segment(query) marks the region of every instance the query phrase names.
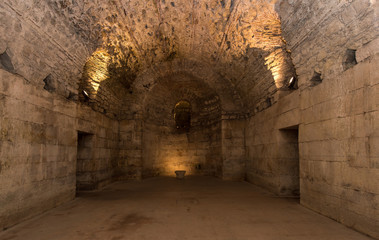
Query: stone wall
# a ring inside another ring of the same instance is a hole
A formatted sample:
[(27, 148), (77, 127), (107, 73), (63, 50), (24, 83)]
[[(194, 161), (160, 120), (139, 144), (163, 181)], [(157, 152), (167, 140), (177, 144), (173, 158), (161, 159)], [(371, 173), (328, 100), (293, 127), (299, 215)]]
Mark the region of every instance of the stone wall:
[[(98, 188), (112, 179), (139, 179), (143, 176), (172, 175), (175, 168), (184, 167), (192, 174), (216, 175), (225, 179), (241, 180), (245, 177), (249, 181), (265, 187), (280, 195), (301, 195), (301, 204), (378, 238), (378, 131), (378, 16), (379, 2), (370, 0), (334, 1), (238, 1), (178, 1), (174, 4), (162, 1), (143, 2), (139, 1), (19, 1), (5, 0), (0, 3), (0, 160), (0, 230), (74, 198), (76, 185), (84, 189)], [(192, 128), (187, 132), (177, 132), (171, 111), (178, 100), (188, 100), (193, 106)], [(290, 77), (295, 75), (291, 56), (298, 76), (299, 90), (286, 90)], [(180, 159), (172, 169), (165, 168), (172, 163), (164, 158)], [(85, 105), (77, 104), (79, 97)], [(87, 89), (89, 100), (83, 93)], [(277, 2), (275, 12), (272, 2)]]
[(306, 206), (341, 222), (349, 226), (378, 238), (379, 234), (379, 182), (375, 180), (379, 178), (378, 160), (379, 156), (378, 150), (379, 130), (379, 100), (379, 76), (377, 70), (379, 66), (379, 55), (377, 54), (359, 63), (336, 78), (326, 81), (311, 89), (304, 90), (301, 95), (301, 103), (302, 121), (299, 139), (300, 143), (301, 189), (301, 203)]
[(287, 1), (289, 0), (282, 0), (277, 3), (276, 9), (280, 17), (283, 37), (287, 43), (287, 47), (291, 54), (299, 79), (299, 86), (303, 87), (315, 84), (311, 80), (316, 73), (320, 74), (322, 79), (337, 76), (346, 69), (346, 63), (348, 56), (349, 50), (356, 50), (362, 46), (376, 39), (379, 35), (379, 22), (378, 24), (379, 5), (378, 1), (366, 0), (338, 1), (326, 2), (318, 0), (305, 2), (301, 0)]
[(283, 35), (287, 42), (287, 46), (291, 53), (298, 77), (300, 90), (299, 108), (300, 112), (299, 136), (300, 186), (301, 203), (308, 207), (369, 235), (379, 238), (378, 199), (378, 169), (377, 165), (378, 133), (378, 94), (377, 89), (379, 78), (377, 73), (378, 63), (378, 47), (379, 27), (378, 23), (379, 5), (378, 1), (362, 0), (325, 2), (321, 1), (295, 1), (278, 1), (276, 8), (281, 18)]
[[(0, 168), (0, 206), (0, 230), (70, 200), (75, 196), (77, 168), (79, 170), (78, 179), (78, 187), (93, 188), (100, 187), (111, 179), (115, 163), (118, 157), (118, 123), (75, 102), (78, 98), (78, 83), (84, 63), (96, 44), (90, 44), (82, 34), (78, 33), (67, 18), (52, 9), (50, 3), (42, 1), (1, 1), (0, 6), (0, 82), (0, 122), (1, 130), (0, 145), (1, 149)], [(79, 156), (87, 159), (77, 166), (77, 145), (78, 131), (92, 134), (92, 150)]]
[(376, 40), (357, 49), (357, 56), (366, 55), (358, 60), (358, 64), (335, 77), (324, 79), (319, 85), (295, 91), (286, 97), (280, 98), (277, 104), (251, 117), (247, 124), (246, 132), (247, 160), (247, 180), (264, 187), (280, 195), (297, 195), (300, 186), (300, 200), (303, 205), (374, 237), (378, 237), (379, 216), (378, 201), (379, 192), (378, 177), (378, 124), (378, 95), (379, 78), (377, 73), (379, 56), (372, 47)]
[[(213, 93), (210, 89), (203, 87), (197, 87), (200, 83), (196, 80), (183, 76), (177, 76), (175, 82), (167, 83), (163, 82), (155, 87), (146, 101), (142, 134), (142, 173), (143, 177), (148, 177), (161, 175), (168, 176), (173, 176), (175, 170), (186, 170), (188, 175), (220, 175), (221, 155), (221, 113), (219, 97)], [(179, 100), (185, 100), (189, 102), (191, 106), (190, 116), (191, 114), (190, 127), (187, 129), (182, 129), (177, 127), (174, 117), (175, 106)]]
[(117, 158), (118, 124), (104, 116), (56, 94), (52, 93), (28, 83), (24, 78), (0, 69), (0, 148), (0, 185), (0, 229), (4, 229), (33, 216), (61, 204), (74, 198), (76, 185), (77, 144), (78, 130), (83, 132), (92, 133), (94, 137), (93, 141), (92, 158), (85, 163), (86, 167), (81, 169), (87, 172), (87, 181), (96, 187), (108, 181), (112, 175), (112, 162)]
[(129, 179), (141, 179), (142, 175), (142, 130), (143, 122), (140, 116), (137, 115), (133, 117), (136, 119), (120, 120), (119, 145), (119, 158), (117, 166), (115, 175), (118, 179), (122, 180)]
[(165, 127), (153, 125), (144, 125), (143, 142), (143, 177), (160, 176), (175, 176), (174, 170), (186, 170), (186, 175), (207, 175), (214, 176), (216, 173), (216, 164), (221, 161), (220, 156), (219, 140), (216, 136), (220, 136), (220, 124), (200, 129), (196, 128), (191, 129), (187, 132), (177, 131), (174, 124), (172, 127)]
[(227, 180), (245, 180), (245, 165), (246, 161), (245, 140), (245, 119), (238, 119), (238, 117), (232, 114), (232, 115), (225, 114), (222, 116), (221, 129), (222, 161), (222, 179)]
[[(51, 11), (49, 3), (44, 1), (11, 1), (5, 0), (0, 3), (0, 55), (2, 55), (0, 63), (0, 67), (6, 70), (24, 77), (30, 83), (68, 98), (76, 98), (78, 86), (76, 81), (71, 80), (79, 78), (85, 61), (92, 51), (90, 46), (86, 45), (82, 37), (77, 34), (67, 19), (55, 12)], [(6, 53), (8, 61), (5, 61), (5, 55)]]
[(247, 121), (246, 132), (246, 177), (247, 181), (264, 187), (279, 195), (297, 195), (299, 190), (299, 161), (298, 157), (296, 129), (300, 121), (299, 106), (299, 89), (280, 99), (278, 103), (252, 117)]
[[(91, 138), (85, 144), (86, 148), (82, 149), (79, 143), (74, 143), (78, 146), (77, 150), (80, 155), (76, 158), (78, 159), (76, 173), (77, 171), (77, 187), (82, 186), (84, 190), (100, 188), (111, 181), (116, 169), (119, 158), (119, 122), (111, 119), (104, 115), (94, 111), (89, 107), (81, 105), (77, 105), (76, 123), (75, 128), (78, 132), (77, 135), (84, 135)], [(80, 157), (84, 161), (79, 161)]]

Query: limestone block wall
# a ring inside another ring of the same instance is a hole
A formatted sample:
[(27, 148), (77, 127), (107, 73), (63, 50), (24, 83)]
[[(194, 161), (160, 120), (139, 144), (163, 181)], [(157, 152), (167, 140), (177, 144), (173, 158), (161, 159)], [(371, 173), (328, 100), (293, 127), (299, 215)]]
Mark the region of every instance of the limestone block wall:
[[(85, 138), (85, 148), (82, 149), (78, 138), (76, 145), (78, 153), (76, 169), (76, 181), (77, 188), (87, 190), (96, 189), (100, 188), (110, 182), (115, 174), (115, 170), (118, 163), (119, 155), (119, 122), (109, 118), (102, 114), (94, 111), (89, 107), (81, 105), (77, 105), (76, 124), (75, 128), (78, 132), (77, 135), (79, 136), (84, 134)], [(83, 158), (83, 162), (79, 160)]]
[(299, 190), (299, 161), (298, 157), (297, 126), (300, 120), (299, 107), (299, 91), (297, 90), (292, 93), (280, 99), (277, 104), (247, 119), (246, 128), (246, 177), (247, 181), (264, 187), (279, 195), (297, 195)]
[(22, 78), (0, 69), (1, 105), (1, 133), (0, 194), (0, 229), (6, 228), (26, 218), (56, 206), (75, 197), (76, 134), (74, 117), (76, 112), (76, 106), (60, 99), (53, 99), (48, 92), (39, 90), (26, 82)]
[(378, 172), (377, 163), (378, 99), (377, 87), (379, 79), (377, 72), (378, 64), (378, 25), (379, 4), (377, 1), (363, 0), (325, 2), (321, 1), (297, 1), (278, 1), (276, 8), (281, 18), (283, 35), (287, 42), (287, 47), (292, 53), (293, 61), (298, 75), (300, 90), (299, 156), (300, 160), (300, 187), (301, 203), (306, 206), (367, 234), (379, 238), (378, 199)]
[(220, 162), (220, 149), (217, 149), (219, 139), (213, 135), (220, 131), (219, 125), (201, 129), (197, 128), (191, 129), (187, 132), (177, 132), (174, 126), (170, 127), (166, 127), (151, 125), (145, 125), (144, 129), (143, 144), (144, 148), (143, 155), (143, 176), (175, 176), (174, 170), (186, 170), (188, 175), (215, 175), (216, 162)]
[[(300, 190), (300, 198), (301, 204), (365, 233), (377, 238), (379, 234), (378, 183), (379, 172), (378, 167), (378, 120), (379, 98), (378, 89), (379, 79), (377, 70), (379, 66), (379, 56), (370, 43), (357, 50), (357, 54), (371, 52), (371, 55), (361, 59), (356, 65), (342, 73), (337, 77), (326, 79), (318, 85), (295, 91), (286, 97), (280, 98), (277, 104), (251, 117), (247, 123), (246, 132), (247, 161), (246, 163), (247, 181), (263, 186), (280, 195), (297, 195), (296, 190)], [(295, 142), (298, 137), (298, 146)]]
[(377, 1), (365, 0), (339, 1), (333, 1), (327, 2), (319, 0), (309, 1), (296, 0), (292, 1), (284, 0), (279, 0), (276, 5), (276, 9), (280, 17), (281, 22), (282, 34), (287, 43), (287, 49), (291, 51), (292, 60), (299, 78), (299, 86), (306, 86), (311, 85), (315, 82), (310, 81), (316, 73), (320, 74), (323, 79), (333, 76), (338, 76), (342, 71), (346, 70), (349, 50), (355, 50), (377, 38), (379, 35), (378, 27), (379, 4)]
[(221, 124), (222, 132), (221, 142), (222, 148), (222, 178), (225, 180), (243, 180), (245, 177), (245, 138), (245, 119), (238, 119), (237, 116), (229, 115), (223, 115)]
[(49, 2), (43, 1), (11, 1), (5, 0), (0, 2), (0, 32), (2, 33), (0, 37), (0, 54), (6, 54), (9, 61), (0, 61), (0, 67), (14, 73), (22, 76), (29, 82), (37, 86), (43, 87), (62, 96), (73, 98), (77, 97), (77, 82), (72, 80), (80, 77), (83, 64), (92, 51), (89, 45), (86, 46), (86, 42), (75, 30), (68, 20), (58, 13), (51, 11)]
[(222, 124), (221, 122), (217, 122), (217, 123), (210, 126), (212, 133), (211, 135), (210, 148), (208, 153), (210, 158), (212, 159), (211, 161), (213, 166), (212, 168), (214, 172), (213, 174), (221, 179), (223, 175), (222, 149), (222, 131), (221, 133)]
[[(142, 172), (142, 177), (162, 176), (175, 176), (175, 170), (186, 170), (188, 175), (217, 175), (221, 175), (221, 106), (221, 102), (220, 98), (217, 94), (210, 86), (200, 79), (192, 75), (185, 72), (181, 72), (176, 74), (164, 75), (164, 77), (158, 79), (154, 85), (150, 87), (145, 87), (147, 92), (149, 88), (149, 94), (147, 94), (134, 109), (142, 109), (142, 113), (140, 119), (142, 120), (141, 131), (142, 138), (140, 143), (142, 156), (140, 159)], [(180, 102), (185, 102), (188, 107), (189, 127), (181, 127), (183, 124), (177, 122), (175, 118), (176, 114), (176, 108)]]
[(142, 131), (143, 121), (137, 116), (135, 116), (135, 119), (131, 119), (125, 120), (120, 121), (119, 136), (119, 157), (115, 171), (115, 175), (117, 179), (141, 179), (142, 173)]
[(76, 185), (77, 145), (78, 130), (94, 134), (94, 146), (91, 164), (92, 183), (98, 183), (103, 182), (112, 176), (111, 165), (113, 156), (116, 152), (118, 131), (117, 122), (108, 119), (100, 114), (79, 106), (74, 102), (70, 101), (63, 97), (30, 84), (21, 76), (0, 69), (0, 197), (0, 229), (4, 229), (30, 217), (59, 205), (74, 198)]
[(301, 203), (306, 206), (358, 230), (379, 238), (379, 181), (378, 152), (379, 146), (378, 142), (379, 136), (379, 76), (377, 70), (379, 66), (379, 54), (367, 58), (335, 78), (326, 80), (321, 84), (312, 88), (304, 90), (301, 95), (301, 102), (302, 122), (299, 133), (300, 151)]
[(191, 125), (188, 130), (178, 129), (177, 130), (171, 107), (175, 105), (174, 102), (163, 107), (161, 115), (155, 115), (153, 119), (148, 119), (144, 121), (143, 128), (142, 147), (143, 151), (142, 160), (143, 177), (148, 177), (160, 175), (167, 176), (175, 176), (175, 170), (186, 170), (188, 175), (199, 175), (222, 176), (221, 137), (221, 118), (219, 110), (219, 104), (216, 99), (201, 101), (205, 104), (195, 104), (193, 101), (193, 109), (191, 115)]
[[(51, 10), (51, 2), (37, 1), (6, 1), (0, 3), (0, 89), (0, 127), (1, 131), (0, 144), (1, 151), (0, 166), (0, 229), (5, 228), (71, 199), (75, 196), (77, 168), (82, 174), (78, 175), (79, 182), (92, 187), (99, 187), (110, 179), (113, 173), (112, 166), (114, 161), (118, 156), (118, 129), (117, 122), (110, 120), (102, 115), (75, 103), (78, 98), (78, 83), (84, 63), (93, 50), (94, 45), (88, 43), (89, 39), (77, 32), (69, 20), (59, 13)], [(77, 166), (78, 130), (92, 135), (92, 149), (87, 153), (83, 153), (86, 160)]]

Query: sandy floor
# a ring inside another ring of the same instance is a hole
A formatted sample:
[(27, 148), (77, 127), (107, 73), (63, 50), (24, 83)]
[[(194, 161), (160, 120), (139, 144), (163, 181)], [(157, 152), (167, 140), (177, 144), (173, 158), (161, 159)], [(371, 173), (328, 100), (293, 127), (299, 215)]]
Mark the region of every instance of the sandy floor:
[(212, 177), (194, 177), (181, 180), (171, 178), (154, 178), (145, 180), (141, 182), (120, 182), (112, 184), (102, 191), (80, 193), (75, 200), (35, 218), (18, 225), (0, 234), (0, 240), (57, 240), (61, 239), (74, 240), (78, 239), (99, 240), (139, 240), (148, 239), (157, 240), (161, 239), (168, 240), (204, 239), (209, 240), (248, 240), (252, 239), (261, 240), (284, 240), (288, 239), (323, 240), (327, 239), (334, 240), (371, 239), (359, 233), (303, 207), (298, 204), (298, 199), (278, 198), (248, 183), (240, 182), (226, 182)]

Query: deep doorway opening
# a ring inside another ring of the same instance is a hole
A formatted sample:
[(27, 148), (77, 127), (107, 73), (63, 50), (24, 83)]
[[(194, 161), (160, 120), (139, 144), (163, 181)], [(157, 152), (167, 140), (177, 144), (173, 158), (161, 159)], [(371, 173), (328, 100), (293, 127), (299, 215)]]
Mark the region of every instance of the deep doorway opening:
[(182, 100), (177, 103), (176, 104), (174, 110), (174, 117), (176, 125), (176, 128), (179, 130), (185, 131), (189, 131), (191, 124), (191, 105), (188, 101), (184, 100)]
[(92, 156), (93, 150), (93, 134), (84, 132), (78, 131), (77, 157), (76, 176), (76, 191), (91, 190), (95, 189), (96, 187), (93, 182), (92, 177), (93, 155)]
[(299, 134), (298, 125), (280, 130), (281, 134), (281, 148), (280, 177), (280, 191), (281, 195), (285, 195), (300, 198), (300, 176), (299, 171), (300, 167), (299, 154)]

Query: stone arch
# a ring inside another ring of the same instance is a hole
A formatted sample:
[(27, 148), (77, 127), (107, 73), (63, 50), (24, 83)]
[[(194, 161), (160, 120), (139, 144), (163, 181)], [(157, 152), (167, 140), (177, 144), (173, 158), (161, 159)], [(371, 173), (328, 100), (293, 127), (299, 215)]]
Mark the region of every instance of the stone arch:
[(171, 62), (166, 62), (159, 65), (159, 68), (154, 68), (148, 69), (137, 78), (133, 86), (133, 92), (136, 93), (137, 98), (136, 102), (140, 102), (143, 103), (154, 87), (162, 81), (166, 81), (170, 78), (173, 82), (176, 80), (172, 80), (177, 76), (182, 76), (186, 78), (194, 79), (198, 82), (202, 82), (202, 86), (213, 91), (219, 97), (222, 109), (222, 111), (229, 112), (242, 112), (244, 105), (240, 96), (234, 88), (232, 83), (212, 70), (212, 67), (204, 63), (193, 60), (185, 59), (178, 59)]

